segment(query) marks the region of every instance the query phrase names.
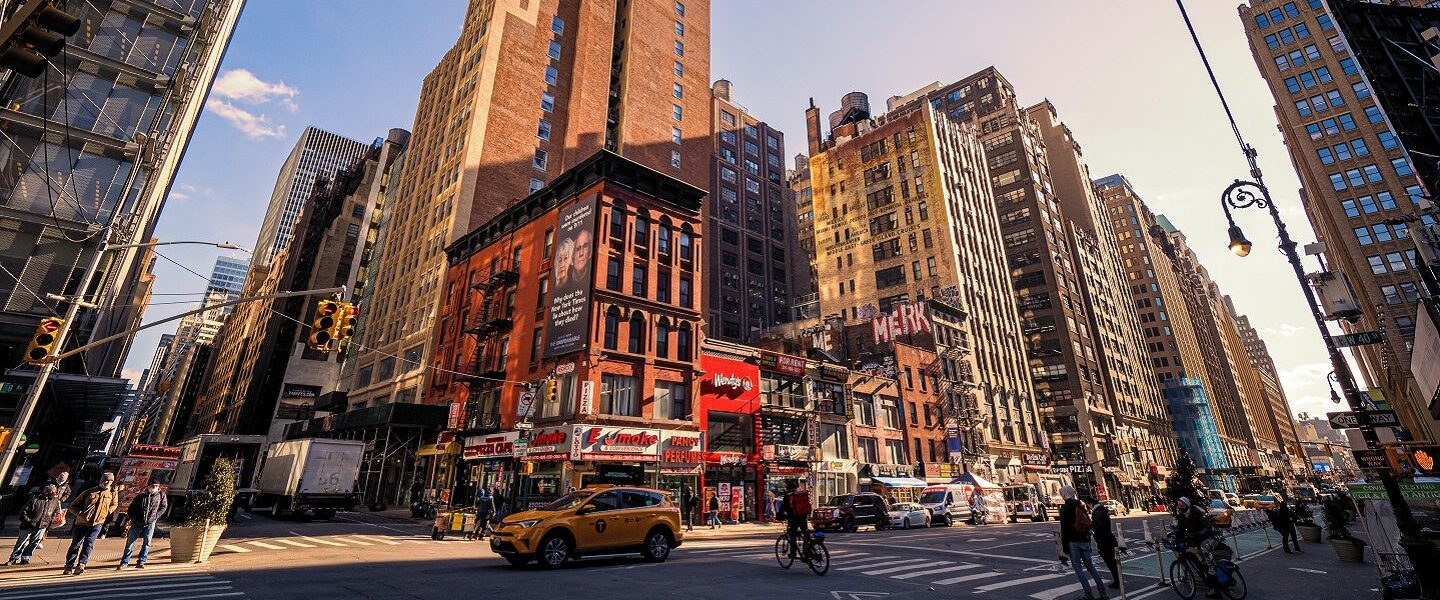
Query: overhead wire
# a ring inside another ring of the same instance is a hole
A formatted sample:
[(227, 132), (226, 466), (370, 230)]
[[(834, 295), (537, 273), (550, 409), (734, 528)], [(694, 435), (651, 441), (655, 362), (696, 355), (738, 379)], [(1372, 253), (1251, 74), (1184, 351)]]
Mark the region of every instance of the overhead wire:
[(14, 274), (0, 262), (0, 270), (11, 277), (16, 283), (19, 286), (25, 290), (50, 311), (52, 316), (59, 317), (60, 313), (55, 307), (51, 305), (41, 296), (34, 290), (27, 285), (18, 277)]

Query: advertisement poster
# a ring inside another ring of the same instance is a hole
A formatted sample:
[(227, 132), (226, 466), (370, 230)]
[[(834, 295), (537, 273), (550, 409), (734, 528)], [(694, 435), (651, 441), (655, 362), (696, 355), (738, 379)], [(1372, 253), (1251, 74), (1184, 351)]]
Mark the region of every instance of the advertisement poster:
[(168, 488), (168, 479), (170, 474), (176, 467), (182, 450), (178, 447), (141, 444), (133, 444), (129, 453), (122, 461), (117, 474), (116, 485), (124, 488), (119, 505), (125, 507), (147, 486), (152, 475), (162, 482), (162, 490)]
[(551, 279), (552, 296), (547, 322), (544, 358), (548, 359), (584, 349), (587, 341), (588, 316), (593, 277), (594, 253), (594, 237), (597, 198), (591, 197), (570, 205), (559, 213)]
[(322, 388), (319, 386), (287, 383), (282, 386), (282, 392), (277, 409), (276, 418), (292, 420), (307, 418), (311, 414), (317, 400), (321, 394)]

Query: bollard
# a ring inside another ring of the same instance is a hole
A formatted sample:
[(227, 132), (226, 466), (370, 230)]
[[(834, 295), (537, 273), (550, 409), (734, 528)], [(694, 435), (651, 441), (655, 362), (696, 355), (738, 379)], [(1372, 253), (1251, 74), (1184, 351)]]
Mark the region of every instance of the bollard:
[(1271, 522), (1267, 519), (1261, 522), (1261, 527), (1264, 532), (1266, 539), (1267, 546), (1267, 550), (1273, 549), (1273, 543), (1269, 533)]
[(1154, 551), (1157, 558), (1157, 568), (1159, 575), (1159, 581), (1157, 586), (1162, 587), (1167, 585), (1165, 574), (1162, 553), (1163, 555), (1163, 548), (1152, 534), (1148, 525), (1148, 521), (1142, 520), (1142, 530), (1145, 543)]
[[(1120, 600), (1125, 600), (1126, 596), (1126, 589), (1124, 569), (1124, 562), (1117, 557), (1117, 571), (1116, 575), (1119, 588)], [(1116, 533), (1119, 543), (1116, 549), (1117, 553), (1123, 556), (1128, 553), (1128, 548), (1123, 526), (1123, 523), (1115, 523)]]

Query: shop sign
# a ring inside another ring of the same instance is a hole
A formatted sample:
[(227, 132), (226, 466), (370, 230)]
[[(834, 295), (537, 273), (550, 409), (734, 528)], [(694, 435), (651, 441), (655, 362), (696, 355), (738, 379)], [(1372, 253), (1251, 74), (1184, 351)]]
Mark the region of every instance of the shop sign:
[(705, 455), (702, 449), (701, 436), (698, 432), (678, 432), (662, 431), (660, 444), (661, 462), (670, 465), (684, 465), (692, 468), (704, 462)]
[[(455, 402), (450, 405), (447, 422), (449, 429), (458, 429), (462, 427), (463, 421), (463, 406), (460, 402)], [(330, 428), (327, 422), (327, 430)]]
[(570, 457), (570, 442), (572, 426), (567, 425), (543, 428), (534, 431), (529, 441), (525, 456), (529, 460), (563, 460)]
[(1022, 456), (1022, 464), (1029, 466), (1048, 466), (1050, 462), (1050, 455), (1043, 453), (1024, 453)]
[(576, 425), (573, 432), (571, 458), (575, 460), (650, 461), (657, 461), (660, 436), (658, 430), (652, 429), (605, 426)]
[(804, 462), (810, 460), (810, 448), (806, 446), (792, 445), (764, 445), (762, 448), (762, 459), (769, 461), (795, 461)]
[(786, 375), (801, 376), (805, 375), (806, 363), (805, 358), (771, 352), (762, 352), (759, 362), (761, 368), (776, 371)]
[(700, 360), (700, 368), (706, 374), (701, 381), (700, 389), (701, 395), (718, 396), (733, 401), (750, 402), (759, 399), (759, 366), (742, 361), (706, 355), (701, 355)]
[(1055, 465), (1051, 467), (1052, 472), (1064, 474), (1065, 473), (1093, 473), (1094, 471), (1093, 466), (1088, 464), (1081, 464), (1077, 465)]
[(514, 456), (514, 445), (519, 436), (519, 431), (514, 431), (478, 436), (466, 437), (463, 448), (463, 457), (468, 460), (510, 457)]
[(833, 365), (826, 363), (821, 363), (819, 371), (821, 378), (830, 380), (843, 382), (848, 380), (849, 374), (849, 370), (843, 367)]
[(882, 464), (866, 463), (865, 470), (869, 477), (912, 477), (914, 468), (910, 465)]
[(588, 415), (593, 414), (594, 394), (594, 385), (592, 381), (587, 380), (580, 382), (579, 407), (579, 413), (582, 415)]
[(707, 464), (724, 466), (741, 466), (749, 464), (749, 458), (746, 454), (735, 452), (705, 452), (705, 461)]
[(943, 464), (937, 464), (939, 477), (958, 477), (964, 474), (962, 466), (958, 464), (950, 463)]
[(849, 461), (843, 460), (828, 460), (819, 464), (819, 470), (826, 472), (847, 472), (852, 470)]

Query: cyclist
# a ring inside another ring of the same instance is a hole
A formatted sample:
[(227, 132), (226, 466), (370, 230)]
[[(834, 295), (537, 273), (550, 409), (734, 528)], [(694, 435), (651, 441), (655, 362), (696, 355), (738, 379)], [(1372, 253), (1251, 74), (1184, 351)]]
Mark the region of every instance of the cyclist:
[(796, 539), (802, 534), (808, 535), (808, 523), (812, 507), (808, 491), (800, 488), (798, 480), (789, 480), (786, 485), (787, 491), (781, 503), (777, 516), (786, 520), (786, 532), (791, 558), (795, 558), (800, 542)]
[(1215, 535), (1211, 520), (1203, 509), (1193, 504), (1189, 498), (1182, 496), (1178, 501), (1179, 510), (1176, 519), (1176, 539), (1186, 545), (1185, 553), (1193, 555), (1200, 566), (1210, 589), (1206, 597), (1219, 597), (1219, 592), (1215, 584), (1210, 557), (1206, 553), (1201, 551), (1201, 544)]

